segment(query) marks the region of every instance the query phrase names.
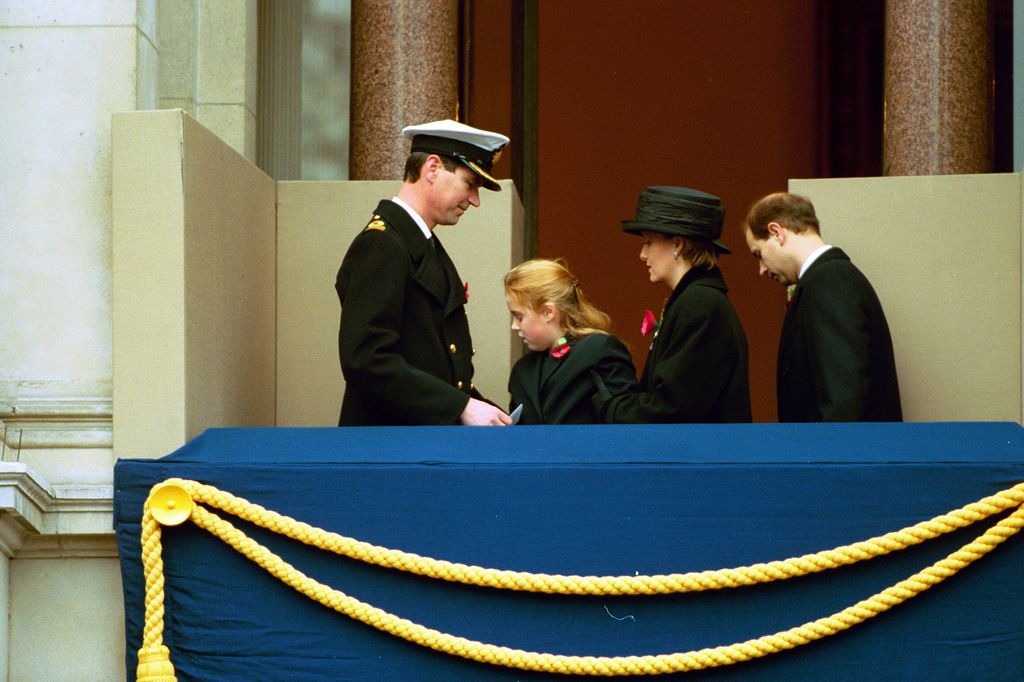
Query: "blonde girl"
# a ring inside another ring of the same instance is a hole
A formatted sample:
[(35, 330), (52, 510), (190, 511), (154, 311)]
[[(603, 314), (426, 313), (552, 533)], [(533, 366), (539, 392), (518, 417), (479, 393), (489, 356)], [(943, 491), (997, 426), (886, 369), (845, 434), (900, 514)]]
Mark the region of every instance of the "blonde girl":
[(534, 259), (520, 264), (504, 276), (505, 298), (512, 318), (512, 330), (517, 331), (529, 351), (514, 365), (509, 381), (512, 414), (521, 404), (520, 424), (594, 423), (601, 422), (592, 402), (600, 383), (613, 396), (636, 391), (636, 373), (629, 352), (619, 339), (609, 333), (611, 326), (610, 318), (586, 299), (577, 280), (561, 260)]

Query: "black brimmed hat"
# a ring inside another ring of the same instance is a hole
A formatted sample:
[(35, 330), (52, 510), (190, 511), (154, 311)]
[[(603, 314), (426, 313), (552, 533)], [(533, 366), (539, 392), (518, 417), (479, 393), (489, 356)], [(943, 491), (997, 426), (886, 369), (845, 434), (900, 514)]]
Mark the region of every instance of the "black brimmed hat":
[(622, 221), (622, 231), (639, 235), (645, 231), (705, 240), (722, 253), (732, 253), (720, 240), (724, 217), (724, 210), (719, 197), (689, 188), (665, 186), (650, 186), (639, 195), (635, 220)]
[(447, 119), (418, 125), (405, 127), (402, 132), (404, 137), (412, 141), (410, 152), (424, 152), (452, 158), (466, 166), (481, 178), (483, 186), (494, 191), (501, 191), (497, 180), (490, 175), (493, 165), (498, 159), (504, 146), (509, 143), (509, 138), (504, 135), (471, 127), (453, 120)]

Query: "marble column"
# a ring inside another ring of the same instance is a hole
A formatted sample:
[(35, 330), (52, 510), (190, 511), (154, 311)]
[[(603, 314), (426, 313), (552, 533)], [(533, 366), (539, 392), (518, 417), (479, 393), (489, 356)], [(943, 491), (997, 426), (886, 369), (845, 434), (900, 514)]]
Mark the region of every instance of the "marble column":
[(992, 171), (992, 64), (988, 0), (889, 0), (886, 4), (884, 175), (926, 175), (983, 173)]
[(400, 131), (403, 126), (439, 119), (456, 117), (458, 85), (457, 47), (458, 33), (457, 0), (352, 0), (351, 106), (350, 125), (350, 180), (401, 180), (408, 144), (401, 138)]

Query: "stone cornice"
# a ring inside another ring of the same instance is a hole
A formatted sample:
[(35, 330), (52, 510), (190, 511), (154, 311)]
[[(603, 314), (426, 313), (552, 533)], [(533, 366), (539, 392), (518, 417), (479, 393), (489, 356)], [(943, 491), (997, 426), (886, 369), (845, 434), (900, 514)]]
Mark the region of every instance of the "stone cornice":
[(67, 485), (63, 486), (50, 486), (26, 464), (15, 462), (0, 462), (0, 549), (5, 555), (17, 559), (30, 558), (117, 557), (117, 552), (112, 527), (112, 486)]
[(84, 398), (78, 399), (56, 398), (8, 399), (0, 400), (0, 443), (8, 450), (56, 448), (112, 448), (112, 401), (108, 398)]
[(47, 511), (53, 504), (55, 496), (53, 491), (40, 476), (25, 464), (14, 462), (0, 462), (0, 513), (10, 517), (28, 531), (43, 532), (45, 524), (44, 517)]
[(78, 535), (32, 535), (25, 538), (14, 558), (20, 560), (26, 559), (113, 558), (118, 557), (118, 553), (115, 535), (111, 532), (104, 534)]

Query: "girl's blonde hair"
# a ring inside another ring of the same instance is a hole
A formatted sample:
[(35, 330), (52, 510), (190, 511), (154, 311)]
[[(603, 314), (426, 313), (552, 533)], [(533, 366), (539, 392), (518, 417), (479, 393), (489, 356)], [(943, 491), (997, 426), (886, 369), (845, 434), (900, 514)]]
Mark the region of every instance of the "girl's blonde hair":
[(594, 333), (609, 333), (611, 326), (610, 317), (590, 303), (585, 297), (577, 279), (571, 274), (563, 260), (535, 259), (521, 263), (504, 276), (504, 287), (506, 295), (534, 311), (540, 310), (545, 303), (550, 303), (561, 313), (561, 322), (568, 334), (578, 338)]

